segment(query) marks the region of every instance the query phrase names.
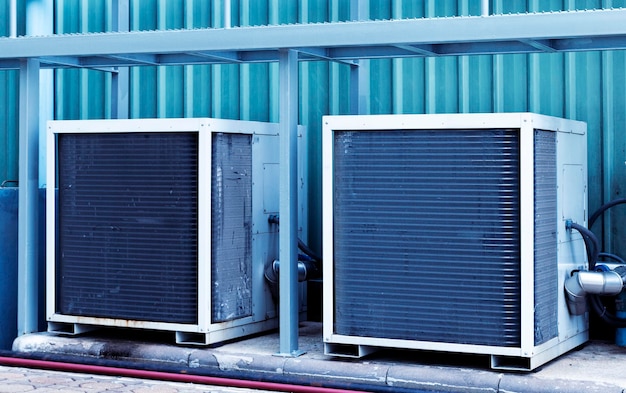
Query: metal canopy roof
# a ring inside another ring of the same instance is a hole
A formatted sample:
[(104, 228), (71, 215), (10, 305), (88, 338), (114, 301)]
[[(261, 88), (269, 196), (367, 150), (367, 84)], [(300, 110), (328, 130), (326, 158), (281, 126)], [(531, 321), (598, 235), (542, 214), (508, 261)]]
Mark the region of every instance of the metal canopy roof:
[[(280, 172), (281, 197), (280, 202), (281, 228), (279, 259), (288, 261), (297, 259), (297, 185), (294, 167), (297, 156), (298, 83), (298, 61), (325, 60), (353, 63), (358, 59), (446, 56), (455, 55), (524, 53), (626, 49), (626, 8), (545, 13), (497, 15), (262, 26), (209, 29), (125, 32), (9, 38), (0, 38), (0, 69), (20, 69), (20, 117), (19, 121), (20, 149), (20, 184), (18, 252), (20, 302), (18, 320), (18, 332), (37, 331), (38, 258), (37, 243), (38, 210), (39, 88), (40, 68), (86, 68), (113, 71), (119, 66), (212, 64), (262, 62), (279, 62)], [(287, 262), (280, 272), (280, 356), (298, 355), (298, 308), (293, 299), (297, 299), (297, 270)], [(359, 82), (351, 85), (351, 101), (357, 102)], [(360, 67), (353, 67), (351, 78), (359, 79)], [(112, 78), (111, 85), (119, 85), (119, 78)]]
[(19, 69), (19, 59), (38, 58), (43, 68), (62, 68), (71, 67), (104, 69), (120, 66), (213, 64), (279, 61), (278, 49), (292, 49), (298, 51), (299, 60), (324, 60), (352, 62), (356, 59), (418, 57), (458, 55), (607, 50), (626, 48), (626, 9), (606, 9), (602, 10), (569, 11), (545, 13), (390, 20), (240, 27), (208, 29), (120, 32), (9, 38), (0, 38), (0, 69)]

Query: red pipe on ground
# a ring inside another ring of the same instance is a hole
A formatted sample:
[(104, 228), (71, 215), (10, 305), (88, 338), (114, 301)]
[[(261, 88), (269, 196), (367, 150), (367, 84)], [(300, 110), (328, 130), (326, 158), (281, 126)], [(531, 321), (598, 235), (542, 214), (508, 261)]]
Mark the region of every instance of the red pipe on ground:
[(7, 366), (23, 367), (94, 374), (129, 377), (176, 382), (191, 383), (231, 387), (298, 393), (366, 393), (361, 391), (340, 389), (269, 382), (245, 380), (187, 374), (180, 374), (168, 372), (143, 370), (94, 365), (89, 365), (32, 359), (5, 357), (0, 357), (0, 364)]

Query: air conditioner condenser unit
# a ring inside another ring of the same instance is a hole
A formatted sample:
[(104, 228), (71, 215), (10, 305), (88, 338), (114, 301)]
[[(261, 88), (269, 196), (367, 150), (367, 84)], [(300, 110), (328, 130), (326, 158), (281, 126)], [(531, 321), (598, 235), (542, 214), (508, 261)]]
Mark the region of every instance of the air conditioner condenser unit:
[(324, 341), (327, 355), (360, 357), (382, 347), (490, 355), (492, 368), (531, 370), (588, 340), (588, 316), (569, 315), (564, 294), (564, 280), (575, 270), (586, 266), (586, 254), (581, 236), (565, 228), (567, 219), (585, 225), (587, 217), (587, 174), (586, 129), (585, 123), (529, 113), (473, 114), (330, 116), (323, 119)]
[[(278, 124), (202, 118), (198, 119), (157, 119), (53, 121), (48, 123), (47, 158), (47, 309), (48, 331), (75, 334), (101, 326), (174, 331), (177, 343), (211, 344), (277, 327), (277, 311), (263, 272), (278, 256), (278, 227), (268, 219), (278, 213), (279, 162)], [(302, 178), (299, 205), (299, 217), (306, 218), (306, 182)], [(298, 176), (304, 177), (305, 166), (300, 163)]]

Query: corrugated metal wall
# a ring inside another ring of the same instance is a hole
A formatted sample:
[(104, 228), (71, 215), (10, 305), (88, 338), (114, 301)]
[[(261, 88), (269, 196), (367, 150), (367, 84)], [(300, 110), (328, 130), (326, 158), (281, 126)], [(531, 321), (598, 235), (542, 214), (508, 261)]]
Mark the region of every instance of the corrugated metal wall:
[[(370, 61), (368, 113), (421, 113), (529, 111), (587, 121), (589, 128), (589, 205), (593, 211), (604, 201), (624, 196), (626, 184), (626, 115), (626, 55), (623, 51), (600, 52), (422, 58)], [(132, 118), (208, 116), (224, 118), (277, 121), (278, 103), (278, 69), (276, 64), (157, 67), (139, 67), (131, 70), (130, 103), (129, 113)], [(321, 62), (301, 63), (300, 122), (308, 126), (310, 174), (310, 242), (314, 248), (320, 249), (321, 115), (348, 113), (349, 69), (344, 65)], [(248, 25), (340, 21), (349, 19), (349, 0), (232, 0), (232, 26)], [(100, 71), (57, 70), (55, 78), (55, 115), (58, 119), (107, 118), (111, 116), (110, 75)], [(222, 27), (222, 0), (130, 0), (131, 30)], [(476, 0), (370, 0), (370, 19), (480, 15), (480, 2)], [(110, 3), (97, 0), (57, 0), (55, 6), (57, 33), (108, 31), (112, 27)], [(626, 6), (626, 0), (491, 0), (493, 13), (537, 12)], [(6, 127), (7, 118), (16, 117), (15, 107), (4, 102), (14, 102), (14, 88), (0, 90), (1, 151), (15, 152), (13, 123)], [(620, 241), (625, 235), (626, 210), (614, 209), (606, 228), (611, 230), (611, 250), (625, 256), (626, 246)], [(16, 167), (15, 153), (9, 153), (0, 165), (0, 175), (8, 176)], [(0, 87), (16, 82), (13, 73), (2, 73), (0, 77)]]
[[(18, 98), (19, 80), (18, 71), (0, 71), (0, 184), (4, 183), (7, 186), (16, 186), (15, 182), (18, 178), (18, 135), (17, 130), (19, 110), (18, 112)], [(10, 36), (9, 5), (9, 1), (2, 1), (0, 4), (0, 36)], [(24, 34), (24, 1), (17, 1), (17, 8), (19, 17), (17, 21), (17, 34)]]

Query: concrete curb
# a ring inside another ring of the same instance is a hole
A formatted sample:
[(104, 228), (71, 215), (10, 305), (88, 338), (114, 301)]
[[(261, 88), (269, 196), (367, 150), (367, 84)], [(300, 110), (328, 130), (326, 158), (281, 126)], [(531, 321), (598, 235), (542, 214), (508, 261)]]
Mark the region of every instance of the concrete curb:
[(268, 356), (263, 357), (256, 355), (222, 353), (215, 351), (196, 350), (189, 359), (189, 368), (212, 368), (222, 371), (242, 371), (265, 374), (282, 374), (285, 362), (284, 358)]
[(564, 379), (553, 379), (547, 380), (531, 376), (510, 374), (505, 374), (502, 377), (499, 387), (498, 393), (524, 393), (528, 392), (539, 393), (582, 393), (580, 392), (591, 393), (595, 392), (602, 393), (623, 393), (624, 389), (614, 384), (590, 381), (580, 381)]
[(380, 386), (386, 386), (389, 366), (385, 365), (332, 360), (325, 360), (290, 358), (285, 364), (284, 375), (296, 377), (307, 380), (332, 382), (357, 383), (365, 385)]
[(434, 392), (457, 393), (498, 393), (501, 374), (494, 372), (431, 366), (422, 366), (418, 367), (399, 365), (391, 366), (387, 379), (387, 383), (391, 386), (414, 389), (428, 390)]
[(33, 352), (80, 356), (87, 357), (101, 357), (105, 343), (91, 340), (72, 340), (64, 337), (49, 335), (50, 334), (35, 334), (23, 335), (14, 340), (12, 350), (18, 352), (22, 352), (26, 353)]
[[(276, 348), (271, 335), (225, 344), (216, 348), (191, 348), (165, 344), (143, 343), (127, 340), (90, 337), (65, 337), (47, 333), (37, 333), (21, 337), (14, 341), (13, 350), (17, 352), (75, 357), (77, 363), (86, 358), (142, 363), (154, 368), (161, 364), (164, 369), (195, 370), (202, 374), (273, 380), (288, 380), (306, 384), (368, 388), (381, 391), (403, 390), (408, 391), (457, 393), (576, 393), (580, 392), (625, 393), (626, 377), (616, 375), (626, 368), (626, 356), (618, 348), (611, 351), (600, 345), (589, 349), (587, 357), (581, 357), (582, 350), (568, 355), (570, 359), (530, 373), (505, 373), (466, 366), (448, 366), (419, 364), (412, 361), (386, 357), (373, 359), (336, 359), (321, 354), (315, 337), (311, 337), (313, 351), (299, 357), (281, 357), (270, 351)], [(595, 363), (585, 364), (585, 360)]]

